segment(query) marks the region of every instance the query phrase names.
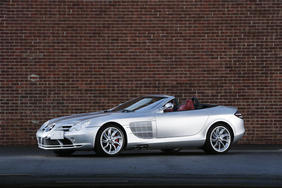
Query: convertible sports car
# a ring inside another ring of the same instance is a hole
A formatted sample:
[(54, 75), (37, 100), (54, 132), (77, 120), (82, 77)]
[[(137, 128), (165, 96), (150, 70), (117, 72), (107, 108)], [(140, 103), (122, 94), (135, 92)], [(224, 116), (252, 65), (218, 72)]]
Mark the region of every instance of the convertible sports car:
[(172, 96), (162, 95), (150, 95), (139, 97), (121, 104), (109, 110), (90, 113), (86, 113), (51, 119), (43, 124), (36, 134), (39, 148), (48, 150), (52, 150), (59, 155), (70, 155), (76, 150), (95, 150), (97, 154), (109, 156), (115, 156), (125, 149), (144, 148), (154, 148), (160, 149), (165, 152), (177, 152), (184, 148), (191, 147), (198, 147), (202, 148), (209, 153), (224, 153), (228, 151), (233, 143), (237, 141), (243, 136), (245, 131), (242, 116), (235, 107), (229, 107), (206, 104), (200, 104), (196, 98), (188, 99), (182, 104), (178, 106), (178, 99)]

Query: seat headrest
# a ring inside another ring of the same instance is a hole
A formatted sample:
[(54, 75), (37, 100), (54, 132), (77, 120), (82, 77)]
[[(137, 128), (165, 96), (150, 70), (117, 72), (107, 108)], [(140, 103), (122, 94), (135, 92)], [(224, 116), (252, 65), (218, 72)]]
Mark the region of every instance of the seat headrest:
[(194, 106), (193, 101), (191, 99), (187, 99), (185, 103), (186, 104), (181, 105), (178, 110), (179, 111), (191, 110), (195, 109)]

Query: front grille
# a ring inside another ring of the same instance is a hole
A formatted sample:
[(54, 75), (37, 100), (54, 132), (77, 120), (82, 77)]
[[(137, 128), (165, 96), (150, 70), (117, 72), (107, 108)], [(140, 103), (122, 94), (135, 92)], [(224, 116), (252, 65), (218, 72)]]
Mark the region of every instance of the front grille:
[(73, 145), (73, 144), (70, 140), (66, 138), (57, 140), (52, 140), (48, 138), (44, 138), (38, 137), (37, 139), (39, 147), (40, 146), (42, 146), (48, 148), (52, 148), (59, 147), (57, 148), (66, 147), (72, 147)]
[(41, 145), (60, 145), (58, 141), (57, 140), (53, 140), (46, 138), (38, 138), (38, 143)]
[(65, 138), (66, 139), (60, 139), (59, 141), (64, 145), (71, 145), (72, 143), (70, 140)]

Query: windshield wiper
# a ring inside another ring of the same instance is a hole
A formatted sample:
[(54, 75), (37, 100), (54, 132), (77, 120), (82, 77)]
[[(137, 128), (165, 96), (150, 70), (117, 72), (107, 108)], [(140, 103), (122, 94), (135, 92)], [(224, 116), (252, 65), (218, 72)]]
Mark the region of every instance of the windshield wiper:
[(111, 112), (111, 110), (104, 110), (104, 113), (109, 112)]

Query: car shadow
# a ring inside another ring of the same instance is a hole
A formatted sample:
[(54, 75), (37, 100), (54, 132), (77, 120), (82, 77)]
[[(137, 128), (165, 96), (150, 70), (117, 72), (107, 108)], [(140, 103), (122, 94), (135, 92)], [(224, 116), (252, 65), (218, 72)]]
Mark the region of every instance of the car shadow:
[[(176, 156), (216, 156), (221, 155), (223, 154), (208, 154), (202, 151), (182, 151), (175, 153), (166, 153), (159, 151), (144, 151), (136, 150), (134, 151), (125, 151), (121, 153), (117, 156), (110, 157), (97, 155), (94, 151), (82, 152), (78, 151), (73, 154), (69, 156), (58, 156), (58, 157), (77, 158), (118, 158), (122, 158), (135, 157), (133, 158), (140, 157), (157, 157)], [(238, 153), (230, 152), (223, 155), (233, 155)], [(56, 156), (55, 154), (52, 155)]]

